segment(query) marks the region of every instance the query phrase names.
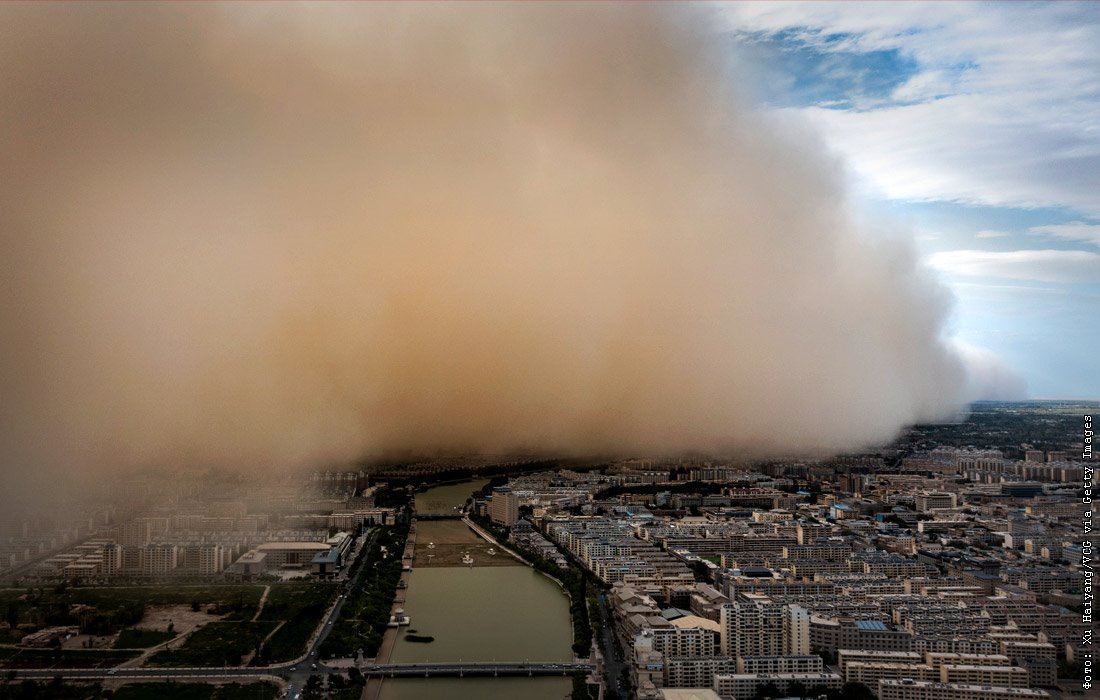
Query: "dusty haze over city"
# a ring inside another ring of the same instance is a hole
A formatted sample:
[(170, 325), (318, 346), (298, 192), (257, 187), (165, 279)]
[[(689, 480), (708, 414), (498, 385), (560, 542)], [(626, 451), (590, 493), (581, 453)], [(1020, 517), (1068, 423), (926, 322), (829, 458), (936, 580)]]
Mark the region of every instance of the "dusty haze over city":
[(689, 449), (761, 456), (836, 452), (881, 443), (909, 423), (952, 417), (971, 399), (1022, 397), (1022, 382), (987, 352), (958, 349), (949, 341), (951, 296), (919, 262), (903, 226), (864, 218), (850, 204), (845, 167), (804, 124), (756, 109), (742, 64), (709, 19), (713, 8), (672, 5), (100, 5), (0, 6), (0, 159), (9, 175), (0, 181), (0, 331), (0, 445), (5, 498), (22, 498), (26, 479), (109, 475), (117, 469), (206, 465), (253, 472), (338, 462), (394, 451), (672, 452)]

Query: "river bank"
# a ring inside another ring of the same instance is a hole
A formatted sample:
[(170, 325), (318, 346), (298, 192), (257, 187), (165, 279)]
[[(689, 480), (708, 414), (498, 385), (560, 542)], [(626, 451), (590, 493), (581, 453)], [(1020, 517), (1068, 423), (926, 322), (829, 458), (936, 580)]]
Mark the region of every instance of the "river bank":
[[(378, 662), (411, 663), (438, 661), (570, 661), (571, 630), (568, 598), (560, 587), (532, 567), (518, 565), (527, 562), (478, 527), (456, 519), (417, 520), (414, 534), (410, 533), (412, 571), (401, 575), (407, 586), (395, 596), (394, 607), (403, 607), (412, 620), (408, 628), (389, 629), (377, 658)], [(434, 678), (373, 680), (366, 685), (363, 700), (463, 700), (472, 696), (489, 700), (523, 697), (527, 700), (557, 700), (569, 694), (572, 680), (561, 678)], [(477, 482), (445, 485), (416, 495), (417, 514), (452, 515), (479, 486)], [(435, 640), (429, 644), (404, 640), (408, 629)], [(474, 557), (473, 565), (461, 564), (462, 552)], [(449, 565), (457, 554), (459, 566)]]

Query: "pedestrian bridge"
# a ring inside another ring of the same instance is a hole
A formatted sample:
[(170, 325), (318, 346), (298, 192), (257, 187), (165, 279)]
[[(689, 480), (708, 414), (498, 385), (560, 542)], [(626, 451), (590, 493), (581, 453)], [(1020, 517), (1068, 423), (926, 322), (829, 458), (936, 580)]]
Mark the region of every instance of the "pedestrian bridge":
[(445, 676), (459, 677), (470, 676), (556, 676), (569, 675), (578, 671), (588, 671), (590, 667), (589, 663), (577, 662), (426, 662), (420, 663), (374, 664), (359, 667), (365, 676), (394, 677), (422, 677)]

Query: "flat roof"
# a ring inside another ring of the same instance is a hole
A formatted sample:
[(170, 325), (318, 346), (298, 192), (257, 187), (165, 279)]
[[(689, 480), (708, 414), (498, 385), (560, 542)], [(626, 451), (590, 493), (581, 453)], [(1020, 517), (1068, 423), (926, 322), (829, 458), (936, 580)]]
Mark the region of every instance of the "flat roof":
[(721, 698), (713, 689), (705, 688), (660, 688), (659, 691), (663, 700), (721, 700)]
[(269, 542), (258, 545), (255, 549), (262, 550), (305, 550), (322, 551), (330, 549), (330, 545), (323, 542)]
[(313, 563), (334, 563), (340, 561), (340, 553), (338, 549), (331, 549), (330, 551), (317, 553), (312, 560)]

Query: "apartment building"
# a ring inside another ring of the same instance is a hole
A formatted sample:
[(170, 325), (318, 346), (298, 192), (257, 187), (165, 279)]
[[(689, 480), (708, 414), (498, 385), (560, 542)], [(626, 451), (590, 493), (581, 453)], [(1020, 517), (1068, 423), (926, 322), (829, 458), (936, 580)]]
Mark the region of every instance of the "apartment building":
[(737, 674), (774, 674), (797, 673), (820, 673), (824, 671), (823, 659), (819, 656), (811, 655), (795, 656), (743, 657), (737, 657), (736, 666)]
[(986, 686), (1027, 687), (1031, 685), (1029, 672), (1024, 668), (1017, 666), (986, 666), (959, 664), (945, 664), (940, 667), (940, 683), (954, 683)]
[(1038, 689), (931, 682), (904, 679), (900, 680), (883, 680), (878, 683), (878, 700), (1039, 700), (1050, 698), (1049, 693)]
[(926, 681), (940, 681), (940, 673), (926, 664), (914, 664), (891, 662), (876, 662), (852, 661), (846, 664), (843, 674), (844, 682), (859, 682), (870, 688), (876, 688), (880, 680), (893, 679), (906, 679)]
[(720, 647), (723, 655), (742, 657), (786, 656), (804, 655), (809, 653), (809, 612), (799, 606), (776, 603), (769, 596), (753, 593), (742, 593), (721, 609)]
[(810, 629), (811, 641), (811, 648), (833, 651), (844, 649), (860, 649), (875, 652), (909, 652), (913, 650), (914, 639), (912, 634), (903, 629), (892, 628), (879, 620), (855, 620), (848, 618), (833, 618), (815, 615), (811, 619)]
[(789, 673), (787, 674), (716, 674), (713, 679), (713, 689), (723, 698), (732, 698), (736, 700), (751, 700), (757, 696), (757, 690), (762, 685), (773, 684), (784, 694), (792, 684), (798, 683), (805, 689), (822, 688), (828, 690), (839, 689), (843, 684), (843, 679), (836, 673)]

